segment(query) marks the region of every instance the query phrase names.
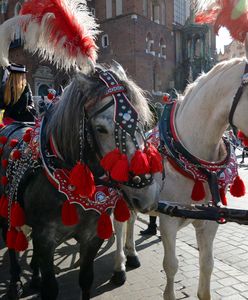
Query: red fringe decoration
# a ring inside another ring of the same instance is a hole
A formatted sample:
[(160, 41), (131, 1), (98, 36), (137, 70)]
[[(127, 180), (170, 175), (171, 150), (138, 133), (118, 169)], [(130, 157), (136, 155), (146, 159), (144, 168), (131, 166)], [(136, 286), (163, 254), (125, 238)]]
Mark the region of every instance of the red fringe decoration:
[(0, 216), (2, 216), (2, 217), (7, 219), (8, 217), (8, 198), (4, 195), (3, 194), (0, 200)]
[(78, 215), (77, 210), (74, 204), (71, 204), (68, 200), (66, 201), (65, 201), (62, 207), (62, 223), (66, 226), (73, 226), (79, 223), (79, 219)]
[(12, 139), (9, 144), (11, 148), (12, 147), (13, 148), (17, 146), (18, 142), (18, 140), (16, 139)]
[(134, 155), (131, 160), (130, 168), (130, 172), (131, 171), (136, 175), (146, 174), (150, 172), (150, 167), (146, 153), (145, 153), (140, 150), (136, 150), (136, 151)]
[(102, 158), (100, 163), (103, 168), (107, 171), (111, 171), (111, 170), (113, 167), (117, 162), (117, 161), (121, 159), (121, 154), (119, 149), (117, 148), (112, 151), (108, 153)]
[(19, 150), (15, 149), (14, 151), (13, 149), (12, 155), (11, 153), (12, 159), (17, 160), (19, 160), (21, 157), (21, 152)]
[(15, 250), (19, 252), (21, 251), (25, 251), (28, 247), (28, 241), (25, 235), (22, 231), (19, 231), (17, 234), (15, 246)]
[(8, 160), (6, 159), (2, 159), (1, 163), (3, 168), (6, 169), (8, 164)]
[(122, 154), (119, 159), (112, 168), (111, 171), (110, 176), (111, 174), (112, 179), (116, 180), (114, 181), (124, 182), (128, 181), (129, 175), (129, 168), (127, 155), (123, 154)]
[(162, 172), (163, 170), (162, 156), (161, 155), (155, 147), (151, 144), (149, 144), (147, 148), (146, 147), (145, 152), (147, 155), (150, 167), (150, 172), (153, 173)]
[(120, 222), (124, 222), (128, 220), (130, 217), (130, 212), (126, 203), (124, 199), (120, 198), (117, 202), (114, 211), (114, 216), (116, 220)]
[(196, 180), (192, 191), (191, 198), (194, 201), (200, 201), (204, 199), (206, 195), (205, 192), (204, 186), (202, 181), (198, 180)]
[(102, 213), (98, 221), (97, 228), (97, 234), (100, 239), (109, 239), (112, 235), (113, 234), (112, 223), (110, 217), (107, 213)]
[(23, 209), (18, 202), (15, 202), (12, 206), (11, 211), (10, 222), (12, 227), (20, 227), (24, 225), (26, 221), (25, 213)]
[(31, 132), (26, 132), (23, 136), (23, 141), (27, 143), (29, 143), (31, 139)]
[(222, 189), (219, 189), (220, 196), (222, 204), (226, 206), (227, 206), (227, 202), (226, 193), (224, 188), (220, 188)]
[(4, 145), (7, 143), (8, 139), (6, 136), (0, 136), (0, 142), (3, 146)]
[(241, 131), (239, 130), (237, 134), (237, 137), (241, 140), (245, 139), (246, 138), (245, 134)]
[(7, 237), (6, 242), (8, 248), (11, 249), (15, 249), (16, 242), (17, 238), (18, 231), (14, 228), (10, 228), (7, 233)]
[(231, 186), (230, 187), (230, 191), (231, 195), (233, 195), (235, 197), (240, 197), (244, 196), (246, 191), (244, 183), (242, 179), (238, 176), (234, 179), (234, 180)]
[(1, 182), (3, 186), (6, 186), (8, 184), (8, 180), (7, 176), (2, 176), (1, 178)]
[(75, 186), (78, 193), (83, 196), (90, 197), (94, 194), (96, 189), (94, 179), (94, 177), (88, 166), (80, 162), (78, 162), (74, 168), (70, 171), (70, 177), (69, 175), (70, 183)]

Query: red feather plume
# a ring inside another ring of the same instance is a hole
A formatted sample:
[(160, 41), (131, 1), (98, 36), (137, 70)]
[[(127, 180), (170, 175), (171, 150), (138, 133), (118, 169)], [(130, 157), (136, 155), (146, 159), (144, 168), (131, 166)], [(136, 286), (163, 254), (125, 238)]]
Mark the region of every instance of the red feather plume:
[(94, 18), (89, 12), (86, 0), (29, 0), (23, 3), (20, 15), (27, 18), (22, 20), (21, 24), (24, 34), (25, 47), (32, 52), (40, 52), (42, 56), (57, 64), (68, 69), (76, 64), (80, 66), (84, 63), (91, 61), (95, 62), (97, 55), (97, 47), (95, 41), (95, 37), (98, 32), (98, 26), (95, 22)]

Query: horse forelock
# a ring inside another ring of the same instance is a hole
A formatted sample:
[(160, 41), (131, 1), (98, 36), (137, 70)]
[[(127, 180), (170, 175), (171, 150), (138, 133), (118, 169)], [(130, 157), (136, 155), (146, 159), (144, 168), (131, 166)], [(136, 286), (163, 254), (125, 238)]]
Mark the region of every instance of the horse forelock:
[[(182, 102), (182, 106), (184, 106), (188, 100), (190, 100), (200, 88), (203, 88), (205, 84), (215, 77), (221, 78), (222, 75), (226, 72), (230, 70), (233, 66), (237, 65), (246, 61), (246, 59), (244, 58), (235, 58), (233, 59), (221, 62), (216, 65), (207, 73), (203, 73), (192, 83), (188, 84), (183, 94), (179, 96), (179, 98)], [(216, 82), (215, 80), (215, 84), (216, 86)], [(240, 76), (242, 75), (241, 73)]]

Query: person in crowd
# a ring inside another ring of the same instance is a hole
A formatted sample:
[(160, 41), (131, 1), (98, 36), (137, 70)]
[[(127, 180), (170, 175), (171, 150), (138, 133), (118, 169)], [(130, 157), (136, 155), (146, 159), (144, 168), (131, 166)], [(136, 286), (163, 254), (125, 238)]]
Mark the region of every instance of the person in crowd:
[(33, 98), (30, 86), (27, 81), (26, 76), (26, 67), (23, 65), (11, 63), (7, 68), (2, 69), (2, 80), (0, 90), (0, 109), (4, 109), (3, 119), (3, 123), (6, 125), (10, 124), (14, 121), (27, 122), (34, 122), (35, 111), (34, 107)]

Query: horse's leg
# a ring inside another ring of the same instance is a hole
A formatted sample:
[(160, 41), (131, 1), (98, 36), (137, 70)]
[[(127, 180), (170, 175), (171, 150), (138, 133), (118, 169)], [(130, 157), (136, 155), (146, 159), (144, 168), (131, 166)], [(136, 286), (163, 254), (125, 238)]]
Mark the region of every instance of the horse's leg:
[(53, 235), (54, 230), (49, 231), (49, 230), (44, 231), (40, 230), (33, 230), (32, 234), (33, 240), (34, 253), (36, 255), (35, 260), (37, 257), (37, 261), (35, 261), (36, 266), (40, 266), (41, 278), (41, 296), (42, 300), (56, 300), (58, 293), (58, 285), (55, 276), (53, 260), (54, 260), (54, 253), (56, 246), (55, 242), (54, 233)]
[(218, 227), (218, 223), (211, 221), (194, 221), (193, 224), (195, 228), (196, 232), (196, 236), (199, 249), (200, 276), (199, 281), (198, 290), (198, 294), (199, 299), (203, 300), (207, 300), (211, 299), (210, 290), (210, 284), (211, 276), (214, 264), (213, 253), (213, 243)]
[(124, 229), (125, 223), (119, 222), (115, 220), (114, 221), (114, 227), (116, 235), (116, 245), (115, 258), (114, 273), (111, 279), (111, 280), (114, 284), (119, 286), (124, 284), (126, 280), (126, 265), (125, 267), (126, 257), (124, 251), (123, 239), (124, 235)]
[(91, 287), (93, 282), (94, 276), (94, 269), (93, 269), (95, 257), (103, 242), (104, 241), (96, 237), (92, 240), (88, 241), (80, 242), (80, 267), (79, 280), (79, 284), (82, 290), (82, 300), (89, 300), (90, 298)]
[(135, 247), (134, 232), (134, 228), (135, 222), (137, 218), (137, 214), (133, 211), (131, 211), (131, 215), (130, 218), (127, 223), (126, 243), (125, 246), (125, 252), (127, 259), (126, 265), (129, 267), (133, 268), (137, 268), (140, 267), (140, 263), (137, 252)]
[(164, 250), (164, 254), (163, 267), (166, 274), (167, 280), (166, 287), (164, 293), (164, 299), (169, 300), (175, 300), (174, 285), (174, 277), (177, 272), (178, 268), (178, 260), (176, 256), (176, 238), (177, 232), (179, 228), (179, 219), (163, 215), (160, 215), (160, 225), (161, 237), (163, 242)]
[(30, 266), (32, 270), (32, 278), (30, 283), (30, 287), (35, 290), (40, 289), (41, 285), (40, 271), (39, 268), (39, 261), (38, 263), (39, 258), (37, 256), (36, 251), (33, 251), (32, 259), (30, 265)]
[[(7, 294), (8, 299), (19, 299), (21, 296), (23, 292), (23, 288), (22, 283), (20, 278), (21, 270), (18, 260), (18, 254), (13, 249), (9, 249), (8, 252), (9, 257), (10, 261), (10, 283), (8, 287)], [(8, 227), (7, 229), (7, 224), (3, 223), (2, 226), (2, 233), (3, 239), (6, 244), (6, 238)]]

